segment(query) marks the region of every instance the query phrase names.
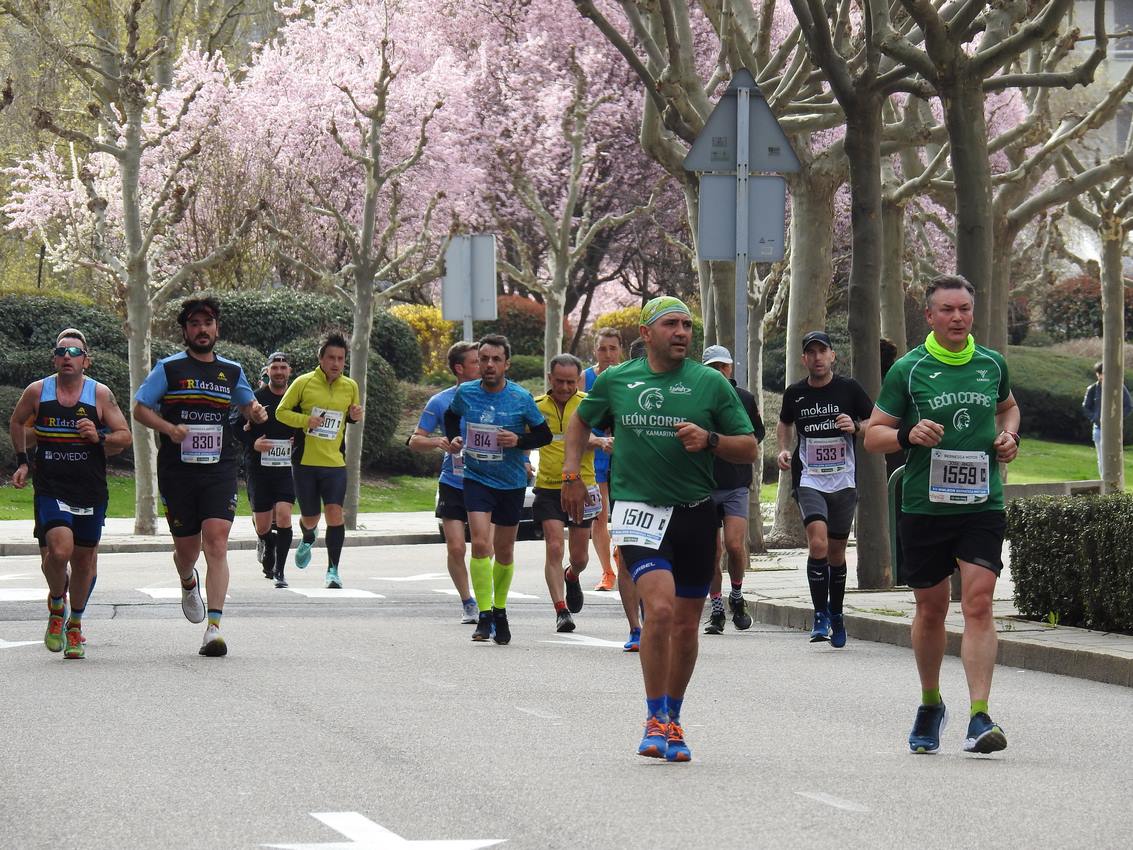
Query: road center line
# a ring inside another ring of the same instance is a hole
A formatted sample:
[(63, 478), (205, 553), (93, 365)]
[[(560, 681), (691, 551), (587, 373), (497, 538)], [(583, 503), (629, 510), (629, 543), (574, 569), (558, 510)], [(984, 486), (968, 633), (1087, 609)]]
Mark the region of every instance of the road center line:
[(866, 813), (870, 811), (867, 807), (853, 801), (840, 798), (820, 792), (798, 791), (794, 791), (798, 795), (842, 810), (861, 813)]
[(562, 718), (555, 715), (547, 714), (530, 709), (519, 706), (515, 706), (516, 710), (543, 720), (559, 720)]

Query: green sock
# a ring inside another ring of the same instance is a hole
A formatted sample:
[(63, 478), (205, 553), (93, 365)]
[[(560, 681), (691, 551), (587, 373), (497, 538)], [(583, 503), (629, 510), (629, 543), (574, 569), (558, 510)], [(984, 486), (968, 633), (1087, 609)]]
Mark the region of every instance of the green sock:
[(988, 714), (988, 700), (973, 700), (971, 703), (970, 716), (974, 716), (978, 713)]
[(514, 573), (515, 563), (505, 565), (493, 560), (492, 567), (494, 590), (494, 607), (500, 609), (506, 609), (507, 598)]
[(937, 705), (942, 703), (942, 699), (939, 688), (934, 688), (930, 689), (922, 689), (922, 705)]
[(492, 580), (492, 563), (489, 557), (478, 558), (474, 557), (470, 559), (470, 576), (474, 594), (479, 610), (483, 612), (490, 611), (492, 604), (493, 587)]

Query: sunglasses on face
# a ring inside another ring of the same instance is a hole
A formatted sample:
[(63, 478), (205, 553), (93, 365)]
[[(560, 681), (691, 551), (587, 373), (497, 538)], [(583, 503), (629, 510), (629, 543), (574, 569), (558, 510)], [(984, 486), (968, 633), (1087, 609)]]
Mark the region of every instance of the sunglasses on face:
[(61, 346), (55, 348), (53, 352), (54, 356), (57, 357), (69, 356), (73, 358), (77, 358), (86, 355), (86, 351), (82, 348), (77, 346)]

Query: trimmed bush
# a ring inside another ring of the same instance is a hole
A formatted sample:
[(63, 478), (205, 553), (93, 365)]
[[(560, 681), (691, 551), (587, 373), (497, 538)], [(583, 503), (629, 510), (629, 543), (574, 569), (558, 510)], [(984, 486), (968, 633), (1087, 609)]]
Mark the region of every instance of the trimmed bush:
[(1133, 632), (1133, 497), (1126, 494), (1100, 496), (1036, 497), (1015, 500), (1007, 507), (1007, 537), (1011, 542), (1011, 570), (1014, 583), (1016, 608), (1026, 617), (1102, 631)]
[[(1101, 336), (1102, 325), (1101, 286), (1100, 281), (1088, 275), (1080, 275), (1063, 280), (1046, 291), (1042, 299), (1043, 327), (1050, 336), (1059, 341), (1085, 337)], [(1133, 287), (1126, 285), (1125, 290), (1125, 312), (1126, 340), (1133, 334)]]
[(246, 378), (253, 390), (258, 388), (260, 371), (266, 362), (267, 355), (255, 348), (250, 346), (227, 341), (223, 339), (218, 340), (214, 348), (214, 354), (235, 361), (242, 366)]
[(451, 375), (448, 368), (447, 353), (449, 346), (456, 340), (459, 326), (456, 322), (444, 321), (440, 307), (432, 305), (408, 304), (400, 304), (390, 308), (389, 313), (395, 317), (407, 323), (413, 331), (422, 355), (423, 374), (441, 376)]
[[(488, 334), (502, 334), (507, 337), (511, 346), (513, 359), (516, 354), (540, 354), (544, 347), (545, 305), (531, 299), (513, 295), (499, 296), (497, 303), (498, 318), (494, 321), (480, 321), (474, 323), (473, 330), (475, 338), (479, 339)], [(564, 336), (570, 336), (569, 326), (564, 318)]]
[(535, 355), (513, 354), (510, 360), (510, 365), (507, 376), (512, 380), (520, 382), (535, 378), (541, 378), (543, 374), (544, 360), (542, 356)]
[(6, 427), (0, 428), (0, 469), (13, 473), (15, 465), (15, 451), (12, 445), (9, 430), (6, 426), (19, 399), (23, 392), (24, 387), (8, 386), (0, 386), (0, 414)]
[(379, 354), (392, 368), (398, 379), (406, 381), (417, 381), (421, 379), (423, 368), (422, 352), (413, 329), (407, 322), (386, 311), (375, 312), (371, 341), (371, 351)]
[(0, 296), (0, 333), (20, 348), (41, 351), (48, 359), (59, 331), (67, 327), (75, 327), (82, 330), (93, 353), (110, 353), (123, 358), (127, 357), (127, 345), (123, 320), (118, 316), (85, 303), (79, 298), (63, 294), (21, 295)]
[[(362, 460), (364, 466), (371, 465), (388, 444), (397, 427), (402, 403), (402, 393), (398, 382), (390, 366), (382, 357), (371, 352), (368, 361), (366, 398)], [(294, 377), (314, 369), (318, 365), (317, 356), (318, 342), (313, 339), (296, 339), (281, 347), (290, 355)]]

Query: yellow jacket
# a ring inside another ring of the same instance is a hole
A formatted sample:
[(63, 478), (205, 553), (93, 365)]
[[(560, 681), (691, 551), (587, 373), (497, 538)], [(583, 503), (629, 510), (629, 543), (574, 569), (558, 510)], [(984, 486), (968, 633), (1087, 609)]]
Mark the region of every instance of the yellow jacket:
[[(321, 367), (316, 367), (313, 371), (299, 376), (290, 386), (276, 409), (275, 415), (280, 423), (303, 430), (302, 447), (297, 441), (292, 462), (307, 466), (326, 467), (344, 467), (345, 461), (342, 449), (350, 406), (361, 402), (357, 382), (343, 374), (330, 385)], [(308, 419), (317, 408), (323, 418), (323, 426), (313, 431), (308, 429)]]
[[(539, 488), (554, 489), (561, 489), (562, 485), (561, 477), (565, 453), (564, 435), (570, 418), (586, 394), (580, 391), (570, 398), (561, 413), (556, 402), (549, 393), (535, 397), (536, 406), (542, 412), (553, 435), (552, 442), (539, 450), (539, 462), (535, 486)], [(589, 487), (595, 485), (594, 449), (588, 448), (583, 453), (580, 471), (584, 483)]]

